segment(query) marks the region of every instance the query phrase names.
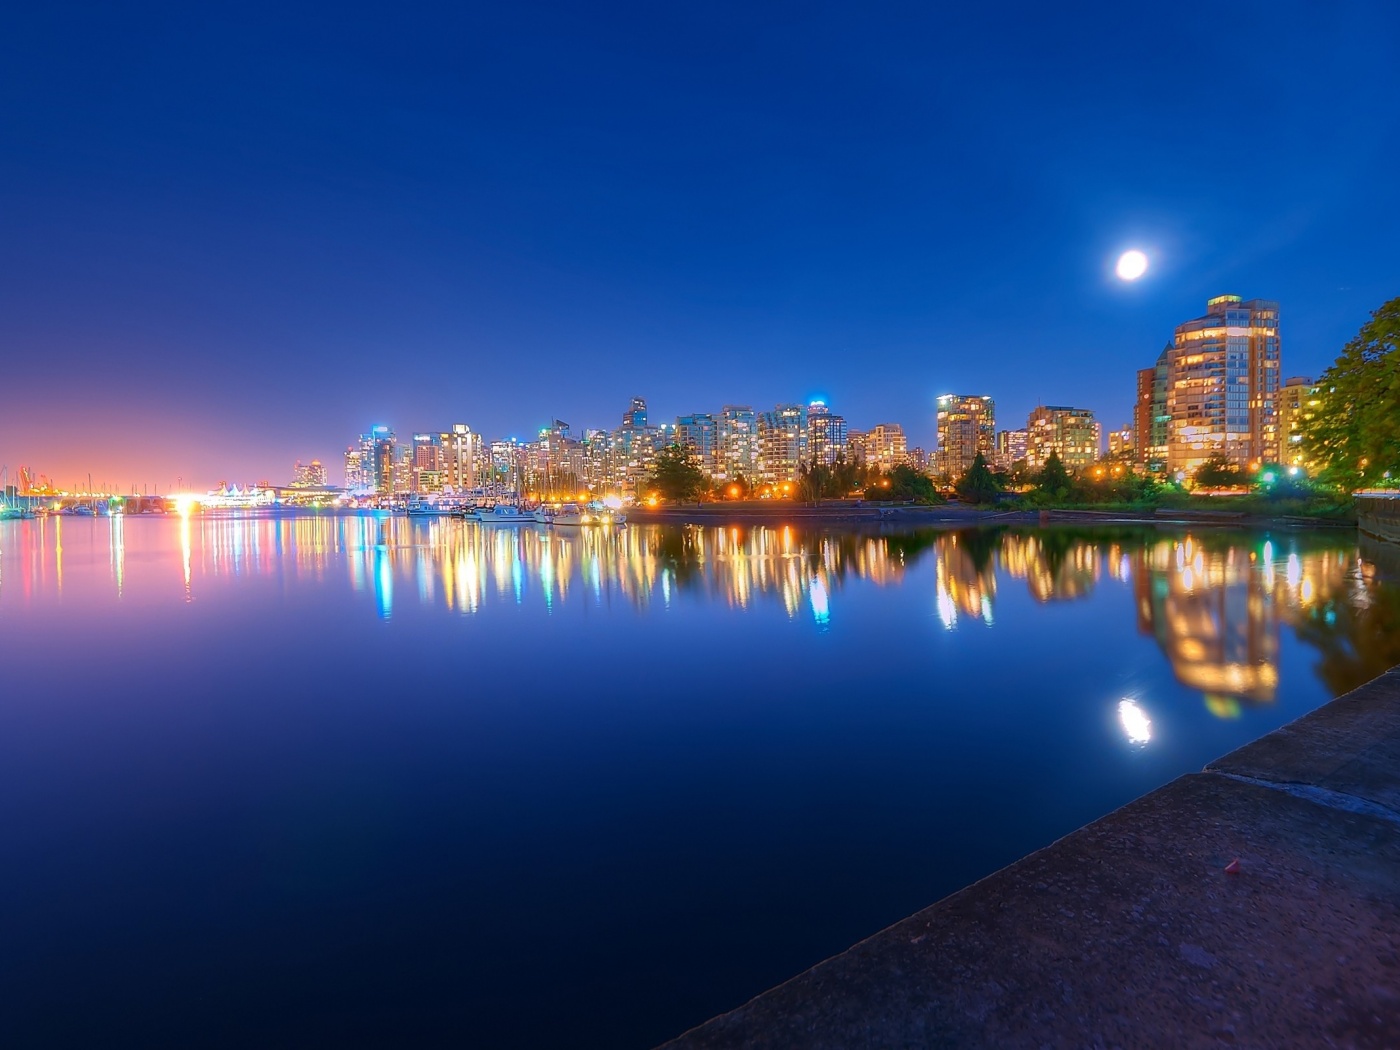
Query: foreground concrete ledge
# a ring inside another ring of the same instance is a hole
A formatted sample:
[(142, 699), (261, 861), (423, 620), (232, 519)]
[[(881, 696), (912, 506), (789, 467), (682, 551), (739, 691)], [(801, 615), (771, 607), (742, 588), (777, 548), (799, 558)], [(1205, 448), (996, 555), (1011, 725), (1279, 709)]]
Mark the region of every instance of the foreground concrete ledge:
[[(918, 913), (749, 1002), (665, 1044), (667, 1048), (1155, 1047), (1400, 1047), (1400, 670), (1395, 670), (1272, 734), (1170, 784)], [(1225, 870), (1238, 857), (1238, 873)]]

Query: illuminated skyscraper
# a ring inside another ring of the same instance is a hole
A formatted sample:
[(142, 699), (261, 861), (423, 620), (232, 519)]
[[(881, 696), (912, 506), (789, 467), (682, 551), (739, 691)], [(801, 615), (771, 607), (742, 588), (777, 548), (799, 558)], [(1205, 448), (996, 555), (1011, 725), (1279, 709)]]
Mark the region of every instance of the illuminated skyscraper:
[(308, 465), (298, 461), (294, 464), (293, 479), (290, 487), (297, 488), (324, 488), (327, 483), (325, 468), (320, 461), (313, 459)]
[(1027, 426), (1027, 464), (1033, 470), (1045, 465), (1052, 451), (1056, 453), (1065, 467), (1071, 470), (1081, 469), (1094, 463), (1100, 456), (1100, 428), (1090, 410), (1063, 406), (1039, 406), (1029, 414)]
[(441, 458), (441, 487), (457, 493), (468, 492), (476, 487), (476, 463), (480, 453), (480, 438), (465, 424), (453, 424), (451, 430), (437, 435)]
[(807, 407), (807, 456), (811, 464), (831, 466), (839, 456), (844, 455), (847, 441), (847, 423), (843, 416), (831, 413), (824, 401), (814, 400)]
[(989, 463), (995, 454), (995, 416), (993, 399), (986, 396), (970, 396), (946, 394), (937, 398), (937, 430), (936, 473), (955, 479), (960, 478), (971, 466), (977, 454), (981, 452)]
[(1244, 301), (1238, 295), (1224, 295), (1209, 299), (1205, 315), (1177, 326), (1168, 362), (1167, 410), (1170, 417), (1168, 470), (1190, 473), (1209, 459), (1221, 455), (1245, 469), (1254, 469), (1279, 449), (1278, 395), (1280, 379), (1279, 303), (1260, 299)]

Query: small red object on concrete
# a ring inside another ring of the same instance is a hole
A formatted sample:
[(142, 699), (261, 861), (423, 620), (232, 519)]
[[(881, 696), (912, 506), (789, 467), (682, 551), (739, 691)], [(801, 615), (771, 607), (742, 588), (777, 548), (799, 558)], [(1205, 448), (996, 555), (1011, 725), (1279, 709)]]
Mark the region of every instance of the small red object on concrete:
[(1224, 871), (1229, 874), (1238, 874), (1240, 870), (1240, 863), (1239, 858), (1234, 858), (1230, 863), (1225, 866)]

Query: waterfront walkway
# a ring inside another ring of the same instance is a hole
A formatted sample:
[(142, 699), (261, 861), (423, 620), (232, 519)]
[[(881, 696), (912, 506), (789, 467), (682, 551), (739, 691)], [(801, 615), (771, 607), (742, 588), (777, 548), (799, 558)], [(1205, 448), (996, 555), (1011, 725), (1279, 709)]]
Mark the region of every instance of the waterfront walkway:
[(1400, 667), (1272, 734), (1164, 787), (916, 914), (749, 1002), (665, 1044), (667, 1050), (964, 1047), (1400, 1047)]

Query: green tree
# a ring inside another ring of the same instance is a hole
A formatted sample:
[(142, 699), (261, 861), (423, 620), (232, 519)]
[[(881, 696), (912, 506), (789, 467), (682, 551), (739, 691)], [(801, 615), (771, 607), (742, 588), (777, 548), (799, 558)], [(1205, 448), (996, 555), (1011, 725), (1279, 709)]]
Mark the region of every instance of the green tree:
[(1073, 479), (1063, 464), (1057, 452), (1052, 450), (1051, 454), (1042, 467), (1032, 475), (1032, 483), (1036, 492), (1044, 497), (1054, 500), (1064, 500), (1069, 498), (1073, 491)]
[(709, 488), (708, 480), (700, 468), (692, 451), (678, 444), (673, 444), (658, 452), (649, 485), (666, 501), (694, 501)]
[(959, 499), (974, 504), (993, 503), (997, 501), (1003, 488), (1001, 479), (990, 470), (982, 453), (978, 452), (967, 472), (959, 479), (954, 487)]
[(1245, 471), (1231, 460), (1222, 454), (1209, 459), (1200, 465), (1193, 474), (1193, 481), (1197, 487), (1212, 488), (1221, 488), (1245, 485), (1248, 479)]
[(930, 477), (906, 465), (899, 465), (894, 468), (889, 475), (874, 482), (864, 491), (867, 499), (882, 501), (913, 502), (932, 504), (943, 502)]
[(1321, 468), (1322, 479), (1349, 491), (1374, 485), (1392, 484), (1400, 475), (1400, 297), (1384, 303), (1344, 348), (1332, 366), (1318, 379), (1319, 404), (1313, 418), (1301, 424), (1305, 454)]

